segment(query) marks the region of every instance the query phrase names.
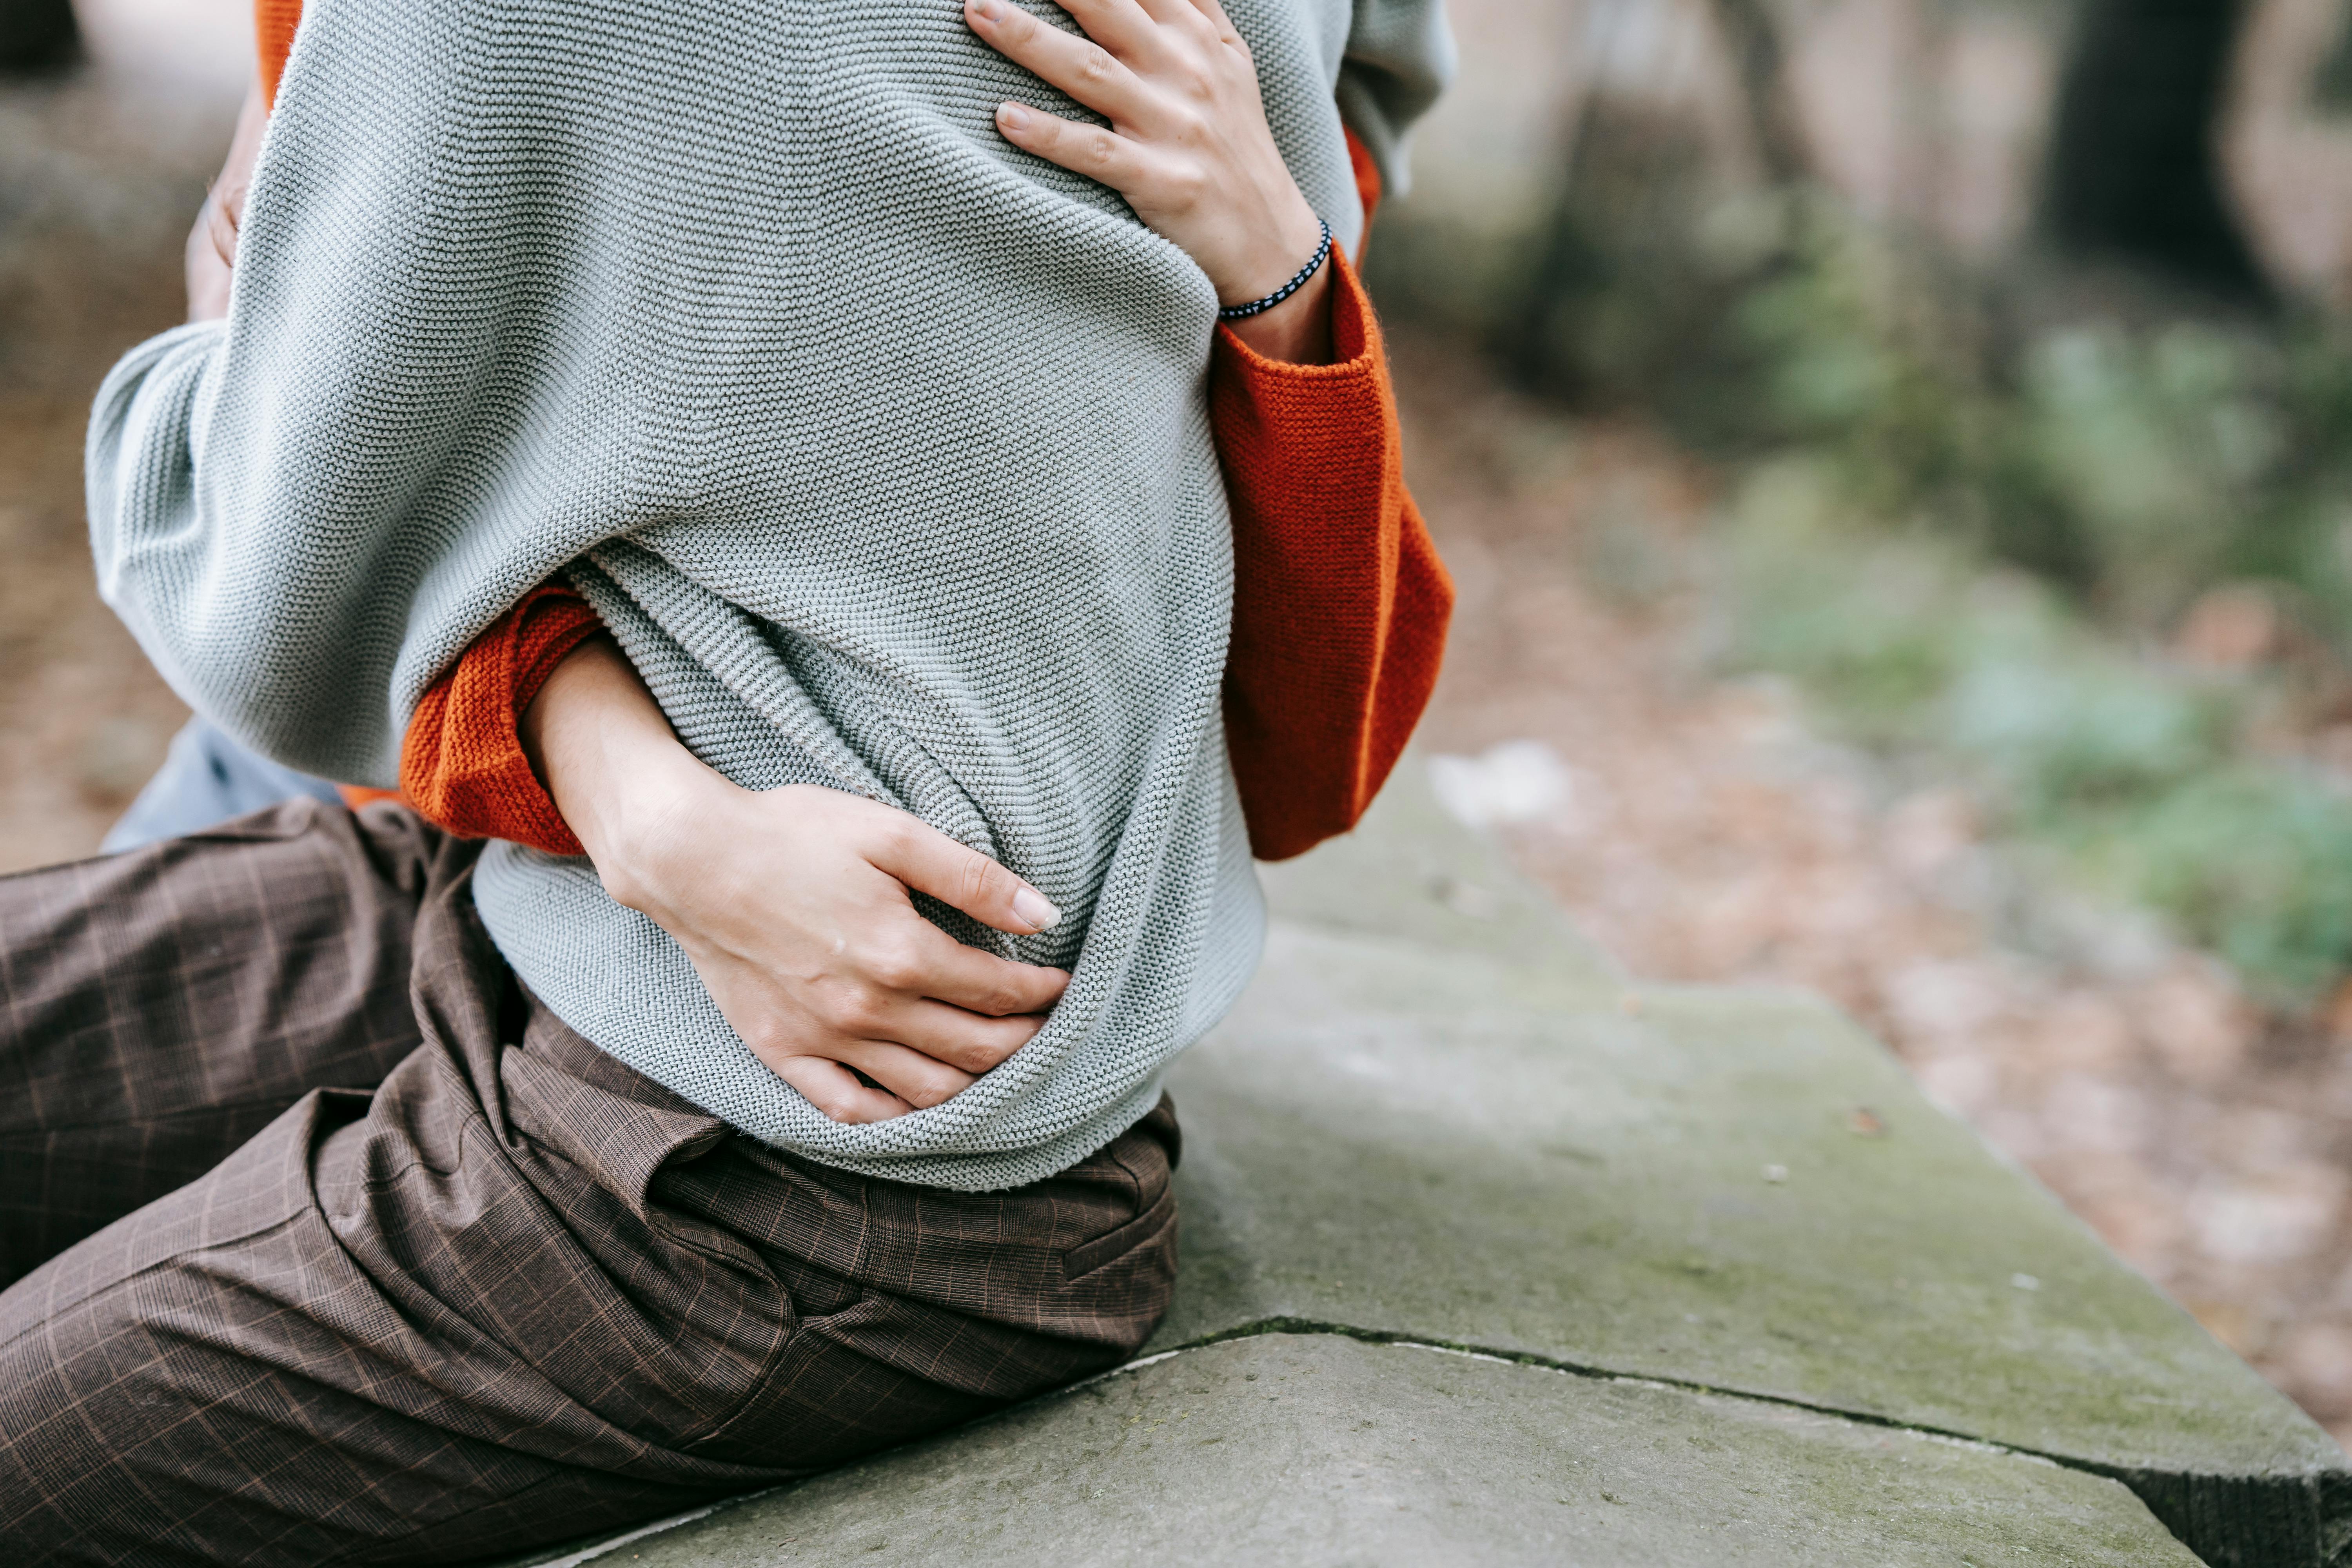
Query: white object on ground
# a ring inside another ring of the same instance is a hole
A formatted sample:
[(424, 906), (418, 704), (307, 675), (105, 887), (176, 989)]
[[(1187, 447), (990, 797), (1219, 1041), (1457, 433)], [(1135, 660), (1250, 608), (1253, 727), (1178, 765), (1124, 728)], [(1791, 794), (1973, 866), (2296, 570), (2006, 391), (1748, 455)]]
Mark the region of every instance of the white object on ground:
[(1468, 826), (1478, 827), (1528, 823), (1558, 814), (1569, 806), (1576, 793), (1575, 774), (1546, 743), (1529, 739), (1501, 742), (1476, 756), (1440, 754), (1429, 759), (1429, 773), (1434, 793), (1446, 812)]

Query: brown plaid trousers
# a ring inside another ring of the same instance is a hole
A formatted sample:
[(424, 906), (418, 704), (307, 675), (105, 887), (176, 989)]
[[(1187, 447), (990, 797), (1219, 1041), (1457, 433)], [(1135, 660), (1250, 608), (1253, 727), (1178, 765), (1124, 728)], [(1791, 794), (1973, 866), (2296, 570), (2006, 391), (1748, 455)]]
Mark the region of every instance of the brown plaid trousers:
[(1175, 1121), (1168, 1107), (1052, 1181), (975, 1195), (860, 1178), (796, 1159), (745, 1137), (594, 1049), (522, 993), (478, 927), (467, 889), (475, 851), (391, 805), (354, 814), (301, 801), (141, 852), (0, 879), (0, 1533), (14, 1568), (40, 1564), (303, 1564), (464, 1562), (604, 1531), (903, 1441), (1121, 1362), (1164, 1310), (1173, 1283)]

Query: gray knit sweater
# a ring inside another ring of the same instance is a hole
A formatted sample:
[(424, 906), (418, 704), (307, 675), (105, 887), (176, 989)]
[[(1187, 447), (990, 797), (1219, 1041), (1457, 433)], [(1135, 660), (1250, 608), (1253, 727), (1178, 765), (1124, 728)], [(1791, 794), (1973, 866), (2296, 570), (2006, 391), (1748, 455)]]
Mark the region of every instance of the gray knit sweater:
[[(89, 510), (102, 592), (184, 698), (263, 752), (334, 778), (391, 783), (405, 720), (428, 684), (533, 584), (567, 571), (615, 633), (688, 746), (746, 787), (817, 782), (904, 807), (1027, 878), (1066, 913), (1051, 934), (1013, 940), (938, 914), (954, 934), (1022, 960), (1072, 967), (1069, 992), (1035, 1040), (949, 1103), (872, 1126), (832, 1123), (749, 1054), (666, 932), (605, 897), (590, 865), (499, 844), (480, 863), (475, 896), (490, 933), (520, 977), (586, 1038), (755, 1136), (848, 1170), (979, 1191), (1036, 1180), (1085, 1157), (1150, 1109), (1169, 1060), (1224, 1010), (1254, 966), (1263, 920), (1218, 717), (1232, 594), (1230, 533), (1202, 398), (1215, 298), (1197, 266), (1136, 223), (1116, 194), (1013, 151), (990, 121), (1004, 97), (1077, 111), (968, 35), (956, 0), (310, 0), (262, 153), (241, 239), (230, 321), (173, 331), (129, 353), (100, 393), (88, 446)], [(1448, 44), (1433, 0), (1228, 0), (1255, 55), (1276, 135), (1309, 199), (1344, 242), (1360, 227), (1334, 98), (1400, 184), (1399, 136), (1445, 72)]]

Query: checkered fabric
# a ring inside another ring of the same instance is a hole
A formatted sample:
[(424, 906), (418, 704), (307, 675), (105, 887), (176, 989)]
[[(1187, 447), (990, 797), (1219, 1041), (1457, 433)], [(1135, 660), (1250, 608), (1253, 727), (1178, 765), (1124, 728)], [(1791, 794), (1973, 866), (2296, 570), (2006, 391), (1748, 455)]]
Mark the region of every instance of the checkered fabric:
[(1058, 1177), (992, 1194), (913, 1187), (819, 1166), (747, 1138), (586, 1044), (513, 982), (480, 930), (467, 889), (476, 850), (387, 805), (353, 815), (308, 800), (129, 855), (0, 879), (0, 1533), (16, 1564), (462, 1563), (619, 1526), (901, 1442), (1120, 1362), (1149, 1334), (1173, 1286), (1175, 1126), (1168, 1106)]

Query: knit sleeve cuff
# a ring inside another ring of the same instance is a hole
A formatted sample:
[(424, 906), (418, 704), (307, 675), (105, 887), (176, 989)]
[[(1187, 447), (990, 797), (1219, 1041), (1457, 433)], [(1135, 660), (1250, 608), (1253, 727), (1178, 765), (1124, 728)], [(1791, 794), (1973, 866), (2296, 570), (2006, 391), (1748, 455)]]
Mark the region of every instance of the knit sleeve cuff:
[(1295, 400), (1302, 394), (1328, 395), (1339, 387), (1373, 384), (1381, 374), (1381, 345), (1376, 319), (1354, 266), (1337, 245), (1330, 253), (1331, 281), (1326, 297), (1334, 356), (1330, 363), (1313, 365), (1271, 359), (1252, 350), (1229, 325), (1219, 325), (1215, 348), (1220, 371), (1235, 379), (1254, 401)]
[(461, 837), (505, 838), (563, 857), (585, 853), (530, 765), (520, 742), (518, 721), (562, 660), (604, 628), (593, 610), (570, 588), (548, 584), (534, 590), (480, 636), (420, 700), (404, 741), (401, 783), (414, 806), (427, 819)]

